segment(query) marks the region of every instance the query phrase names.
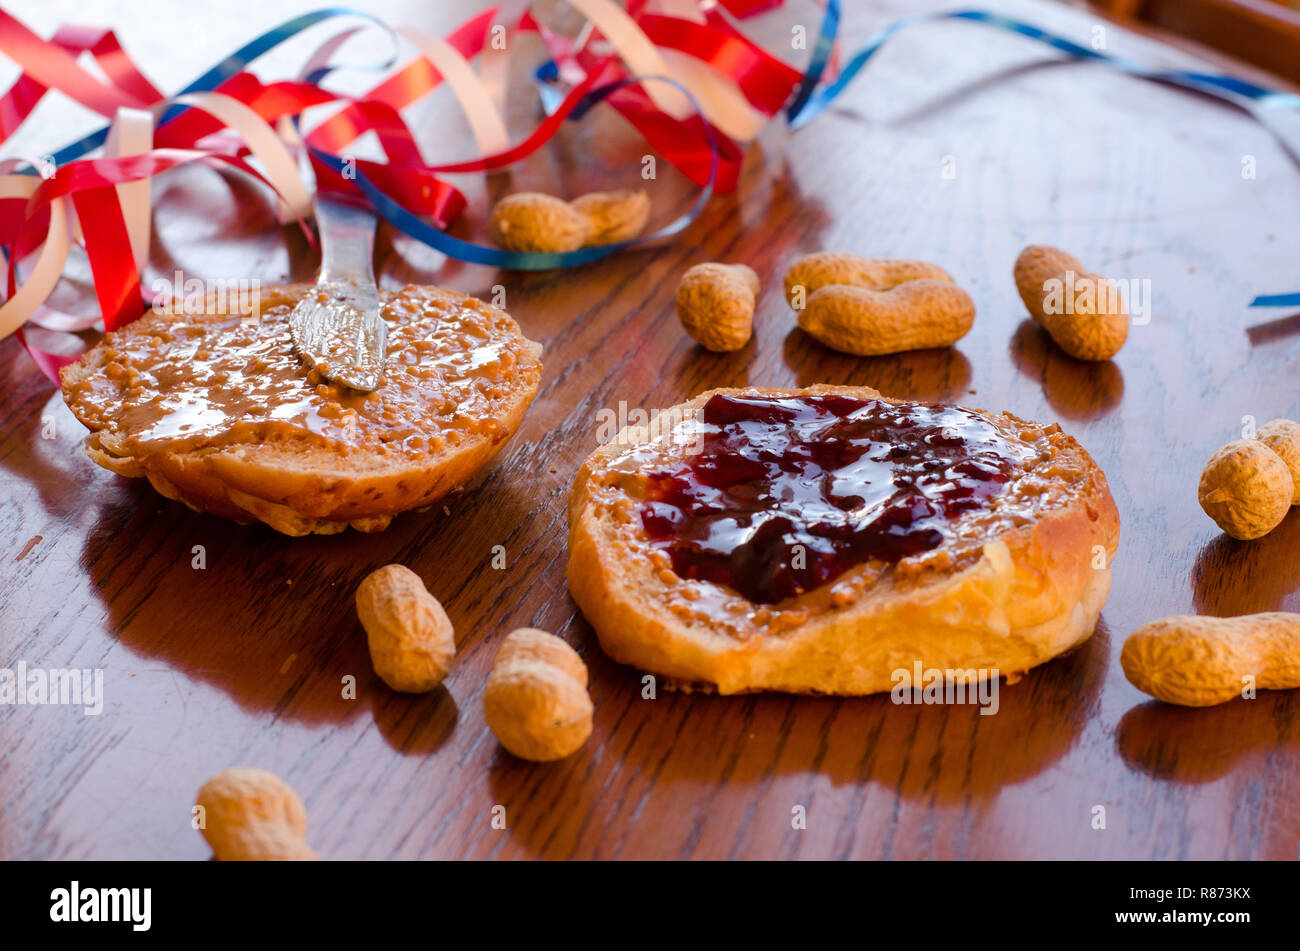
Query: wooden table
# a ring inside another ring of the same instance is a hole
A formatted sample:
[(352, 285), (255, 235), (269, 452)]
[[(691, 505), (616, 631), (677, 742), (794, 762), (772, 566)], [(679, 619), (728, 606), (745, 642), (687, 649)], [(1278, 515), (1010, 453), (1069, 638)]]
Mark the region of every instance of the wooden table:
[[(1300, 510), (1264, 540), (1242, 544), (1220, 535), (1195, 502), (1200, 465), (1251, 418), (1299, 417), (1300, 315), (1246, 309), (1252, 295), (1298, 287), (1300, 172), (1266, 129), (1228, 106), (1060, 58), (1027, 41), (966, 24), (934, 24), (900, 34), (831, 113), (793, 135), (775, 123), (749, 151), (739, 191), (713, 200), (697, 223), (671, 243), (562, 273), (519, 274), (457, 264), (383, 228), (379, 262), (385, 286), (434, 281), (487, 297), (499, 283), (524, 331), (546, 345), (543, 386), (522, 427), (492, 466), (443, 512), (404, 515), (384, 534), (293, 539), (198, 514), (94, 466), (78, 452), (84, 433), (14, 339), (1, 343), (0, 665), (103, 668), (107, 704), (97, 718), (68, 707), (0, 707), (0, 858), (207, 858), (209, 850), (190, 824), (193, 793), (208, 775), (236, 763), (270, 768), (300, 790), (311, 817), (309, 840), (325, 858), (593, 857), (604, 858), (1296, 858), (1300, 831), (1300, 694), (1279, 692), (1200, 711), (1161, 706), (1128, 685), (1117, 663), (1122, 640), (1139, 624), (1165, 614), (1300, 610)], [(1002, 691), (996, 717), (967, 706), (896, 706), (888, 700), (663, 694), (642, 701), (638, 673), (607, 660), (565, 589), (566, 497), (574, 471), (596, 444), (601, 409), (667, 407), (713, 385), (869, 384), (897, 397), (955, 401), (1063, 423), (1105, 468), (1124, 521), (1111, 596), (1093, 639)], [(798, 331), (778, 287), (792, 257), (821, 248), (940, 261), (976, 298), (976, 327), (955, 348), (860, 360), (828, 351)], [(266, 195), (249, 181), (195, 169), (156, 182), (157, 227), (148, 275), (311, 279), (316, 262), (301, 236), (275, 224)], [(504, 633), (527, 624), (560, 633), (582, 653), (591, 671), (596, 731), (581, 753), (554, 765), (523, 764), (501, 751), (484, 723), (481, 691)], [(1018, 250), (1031, 242), (1058, 244), (1108, 276), (1151, 281), (1152, 315), (1113, 362), (1087, 366), (1064, 357), (1025, 316), (1009, 274)], [(373, 675), (353, 606), (354, 587), (371, 568), (397, 560), (419, 572), (455, 621), (460, 655), (445, 687), (428, 696), (396, 696)], [(454, 233), (481, 240), (491, 197), (525, 187), (566, 194), (637, 183), (645, 146), (617, 117), (597, 113), (508, 175), (461, 178), (474, 204)], [(239, 0), (179, 31), (167, 3), (112, 23), (162, 88), (175, 89), (228, 49), (299, 8)], [(738, 353), (714, 356), (694, 347), (673, 318), (674, 283), (688, 265), (707, 260), (748, 261), (765, 280), (754, 342)], [(429, 158), (452, 160), (473, 154), (465, 125), (444, 90), (414, 114)], [(45, 108), (5, 153), (54, 147), (93, 124), (73, 106)], [(1086, 41), (1099, 23), (1080, 11), (1038, 1), (1001, 7)], [(1107, 26), (1110, 50), (1169, 66), (1205, 65), (1184, 52)], [(686, 208), (695, 192), (664, 161), (649, 188), (660, 223)], [(444, 32), (467, 14), (399, 0), (374, 6), (390, 19)], [(517, 137), (537, 119), (525, 69), (539, 49), (520, 39), (511, 122)], [(850, 5), (850, 41), (918, 6), (900, 1)], [(93, 21), (96, 11), (62, 0), (19, 13), (46, 36), (58, 21)], [(799, 2), (754, 28), (778, 49), (794, 20), (816, 25), (815, 8)], [(94, 306), (75, 262), (59, 299), (70, 307)], [(506, 546), (507, 569), (491, 567), (494, 545)], [(357, 699), (342, 699), (345, 676), (357, 677)]]

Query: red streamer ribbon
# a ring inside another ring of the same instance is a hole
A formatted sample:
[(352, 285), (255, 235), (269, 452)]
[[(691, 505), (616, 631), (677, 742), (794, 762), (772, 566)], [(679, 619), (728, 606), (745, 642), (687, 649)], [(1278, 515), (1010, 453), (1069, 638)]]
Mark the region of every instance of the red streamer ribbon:
[[(503, 169), (543, 147), (595, 89), (631, 77), (620, 58), (593, 49), (600, 31), (591, 31), (580, 45), (547, 29), (525, 11), (513, 29), (539, 34), (570, 86), (560, 106), (519, 143), (472, 160), (440, 165), (427, 163), (400, 112), (438, 87), (445, 79), (425, 55), (410, 60), (365, 93), (352, 97), (326, 90), (318, 81), (286, 80), (265, 83), (247, 71), (234, 72), (211, 91), (243, 105), (268, 126), (298, 119), (307, 109), (335, 105), (338, 109), (307, 132), (304, 140), (315, 149), (337, 157), (366, 133), (374, 133), (386, 160), (355, 160), (368, 183), (396, 203), (445, 230), (466, 207), (465, 197), (439, 175)], [(153, 148), (142, 155), (77, 159), (58, 169), (27, 198), (0, 193), (0, 240), (8, 259), (10, 301), (17, 292), (19, 265), (40, 250), (48, 236), (56, 200), (68, 199), (79, 220), (105, 330), (113, 330), (138, 317), (146, 305), (118, 188), (194, 162), (237, 168), (275, 190), (275, 181), (254, 164), (251, 146), (233, 134), (224, 117), (188, 107), (154, 128)], [(46, 41), (0, 9), (0, 50), (18, 64), (23, 74), (0, 98), (0, 143), (17, 130), (44, 96), (54, 90), (111, 119), (122, 109), (163, 110), (166, 97), (146, 78), (111, 30), (66, 25)], [(627, 7), (643, 35), (659, 48), (686, 53), (732, 83), (760, 114), (773, 117), (789, 98), (803, 75), (747, 39), (715, 8), (701, 14), (700, 22), (648, 12), (644, 3), (633, 1)], [(669, 115), (643, 87), (627, 84), (604, 98), (650, 145), (694, 183), (724, 192), (735, 188), (744, 152), (700, 115)], [(465, 61), (484, 53), (499, 15), (495, 8), (474, 16), (443, 39)], [(57, 368), (75, 359), (32, 346), (20, 327), (16, 332), (44, 372), (57, 382)], [(731, 16), (746, 18), (779, 6), (779, 0), (731, 0), (722, 4)], [(314, 161), (319, 187), (357, 191), (354, 181)], [(82, 55), (91, 57), (104, 77), (87, 72), (77, 61)]]

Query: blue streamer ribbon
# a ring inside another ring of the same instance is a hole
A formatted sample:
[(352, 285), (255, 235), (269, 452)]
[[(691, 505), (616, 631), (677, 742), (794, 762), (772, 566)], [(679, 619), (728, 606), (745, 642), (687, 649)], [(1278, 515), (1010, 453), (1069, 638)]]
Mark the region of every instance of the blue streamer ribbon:
[[(450, 257), (473, 263), (513, 270), (542, 271), (588, 263), (635, 245), (643, 245), (676, 235), (692, 223), (712, 197), (720, 162), (720, 151), (712, 125), (704, 123), (710, 143), (711, 158), (708, 178), (695, 202), (684, 214), (652, 234), (617, 243), (583, 248), (563, 253), (513, 252), (462, 241), (430, 225), (379, 189), (358, 166), (347, 171), (371, 202), (379, 215), (399, 230)], [(662, 76), (643, 76), (622, 79), (594, 89), (579, 102), (570, 118), (579, 119), (592, 107), (620, 88), (652, 81), (666, 82), (685, 94), (698, 113), (699, 105), (689, 91), (674, 79)], [(342, 175), (348, 163), (343, 157), (309, 147), (312, 156)]]
[[(889, 23), (872, 36), (848, 61), (833, 82), (819, 89), (819, 85), (834, 47), (840, 21), (840, 0), (828, 0), (820, 32), (804, 77), (786, 109), (787, 122), (792, 129), (804, 125), (822, 112), (849, 86), (872, 56), (895, 34), (913, 24), (946, 20), (964, 20), (1030, 38), (1078, 59), (1100, 62), (1134, 77), (1176, 86), (1215, 97), (1240, 108), (1300, 109), (1300, 95), (1276, 91), (1229, 75), (1151, 69), (1139, 63), (1086, 47), (1027, 23), (995, 13), (981, 10), (960, 10), (908, 17)], [(1249, 306), (1300, 306), (1300, 292), (1257, 296)]]
[(1261, 295), (1256, 297), (1249, 306), (1254, 307), (1300, 307), (1300, 292), (1294, 292), (1271, 295)]
[[(242, 46), (181, 90), (175, 95), (211, 91), (233, 76), (243, 71), (255, 60), (308, 28), (326, 20), (341, 16), (360, 17), (384, 28), (392, 38), (396, 52), (396, 36), (382, 20), (366, 12), (341, 7), (321, 9), (292, 18), (269, 30)], [(51, 156), (55, 166), (62, 165), (80, 158), (103, 145), (109, 132), (109, 125), (105, 125), (80, 139), (67, 145)], [(159, 119), (158, 126), (168, 124), (188, 110), (189, 106), (173, 106)], [(380, 71), (389, 68), (395, 60), (395, 56), (382, 63), (370, 65), (356, 64), (333, 67)]]
[(1249, 105), (1264, 108), (1300, 108), (1300, 95), (1276, 91), (1230, 75), (1152, 69), (1138, 62), (1086, 47), (1030, 24), (992, 12), (979, 10), (949, 11), (903, 18), (887, 25), (876, 33), (848, 61), (834, 82), (820, 89), (815, 89), (830, 57), (839, 23), (839, 0), (828, 0), (827, 10), (809, 67), (798, 91), (787, 108), (787, 118), (792, 128), (802, 126), (826, 109), (849, 85), (867, 62), (893, 35), (914, 24), (947, 20), (960, 20), (977, 23), (1032, 39), (1078, 59), (1100, 62), (1134, 77), (1175, 85), (1222, 99), (1238, 106)]
[[(1030, 38), (1077, 59), (1100, 62), (1135, 77), (1174, 85), (1215, 97), (1242, 108), (1300, 109), (1300, 95), (1276, 91), (1232, 76), (1195, 72), (1154, 70), (1136, 62), (1089, 48), (1021, 21), (984, 10), (958, 10), (902, 18), (881, 28), (849, 60), (832, 83), (821, 86), (842, 23), (840, 0), (828, 0), (808, 67), (785, 110), (790, 128), (802, 127), (818, 115), (845, 91), (875, 53), (895, 34), (916, 23), (960, 19)], [(719, 151), (713, 127), (706, 122), (712, 153), (709, 180), (688, 212), (653, 234), (625, 242), (556, 254), (510, 252), (458, 240), (426, 223), (381, 191), (360, 169), (355, 169), (357, 184), (373, 204), (378, 214), (399, 230), (449, 256), (474, 263), (519, 270), (542, 270), (588, 263), (625, 248), (667, 238), (687, 228), (712, 196), (719, 164)], [(296, 16), (250, 41), (186, 86), (180, 94), (210, 90), (246, 68), (251, 62), (310, 27), (337, 16), (356, 16), (389, 29), (377, 16), (350, 8), (332, 7)], [(616, 89), (646, 81), (664, 81), (684, 92), (701, 115), (698, 104), (686, 89), (669, 77), (651, 76), (624, 79), (592, 91), (570, 117), (575, 120)], [(58, 165), (80, 158), (103, 144), (109, 131), (107, 125), (54, 153), (53, 160)], [(1250, 306), (1300, 306), (1300, 292), (1257, 296)], [(541, 85), (544, 110), (551, 113), (563, 98), (553, 87)], [(345, 159), (312, 148), (312, 154), (326, 165), (342, 172)], [(553, 61), (547, 61), (537, 71), (538, 80), (553, 80), (559, 73)], [(393, 59), (379, 66), (330, 66), (313, 73), (313, 80), (339, 68), (387, 69)], [(161, 117), (159, 125), (172, 121), (189, 107), (175, 106)]]
[[(351, 167), (348, 173), (371, 202), (378, 215), (403, 232), (442, 253), (459, 260), (506, 269), (536, 271), (572, 266), (594, 261), (632, 246), (647, 244), (676, 235), (692, 223), (712, 197), (720, 164), (720, 151), (713, 126), (705, 123), (711, 154), (708, 180), (694, 203), (683, 215), (651, 234), (627, 241), (561, 253), (512, 252), (462, 241), (425, 222), (380, 190), (360, 168)], [(248, 42), (187, 85), (176, 95), (211, 90), (248, 67), (254, 60), (316, 24), (338, 16), (356, 16), (383, 27), (393, 39), (395, 52), (397, 40), (389, 27), (374, 15), (356, 9), (338, 7), (324, 9), (294, 17)], [(698, 102), (684, 86), (668, 76), (645, 76), (625, 79), (591, 90), (575, 108), (570, 119), (581, 119), (591, 108), (619, 88), (651, 81), (663, 81), (679, 89), (690, 101), (696, 112), (702, 114)], [(60, 150), (51, 157), (56, 165), (73, 161), (102, 146), (110, 127), (106, 125)], [(313, 71), (306, 79), (316, 84), (336, 69), (386, 70), (395, 62), (395, 56), (380, 64), (332, 64)], [(311, 155), (341, 175), (349, 163), (341, 156), (310, 147)], [(171, 108), (158, 120), (161, 127), (192, 107), (178, 105)]]

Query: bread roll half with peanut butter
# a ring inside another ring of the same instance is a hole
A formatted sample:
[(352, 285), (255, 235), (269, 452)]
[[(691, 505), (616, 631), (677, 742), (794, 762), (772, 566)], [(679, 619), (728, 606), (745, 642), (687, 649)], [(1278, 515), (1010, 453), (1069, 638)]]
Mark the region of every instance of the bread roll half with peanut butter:
[(260, 521), (285, 534), (334, 533), (350, 527), (369, 532), (383, 530), (397, 513), (430, 505), (467, 482), (488, 463), (520, 423), (537, 390), (541, 376), (540, 345), (526, 338), (510, 315), (477, 299), (435, 287), (415, 286), (381, 294), (381, 310), (389, 331), (384, 383), (368, 395), (328, 381), (303, 363), (290, 340), (288, 316), (309, 285), (267, 287), (236, 298), (210, 298), (193, 314), (180, 307), (157, 310), (110, 334), (61, 373), (63, 394), (72, 413), (91, 430), (85, 449), (92, 460), (120, 475), (147, 478), (160, 493), (194, 508), (245, 523)]

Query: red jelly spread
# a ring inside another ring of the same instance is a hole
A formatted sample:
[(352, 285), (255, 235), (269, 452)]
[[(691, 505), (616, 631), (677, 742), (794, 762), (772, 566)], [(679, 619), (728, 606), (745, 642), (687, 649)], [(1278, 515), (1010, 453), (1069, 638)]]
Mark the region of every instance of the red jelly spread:
[(654, 545), (668, 553), (678, 576), (726, 585), (757, 603), (774, 603), (828, 583), (851, 568), (872, 559), (890, 563), (939, 547), (951, 520), (980, 506), (1003, 491), (1017, 463), (1033, 454), (1030, 446), (1005, 434), (980, 415), (960, 408), (933, 404), (896, 405), (880, 400), (830, 395), (787, 397), (717, 395), (707, 401), (696, 420), (703, 424), (695, 451), (680, 461), (650, 474), (647, 496), (639, 515)]

